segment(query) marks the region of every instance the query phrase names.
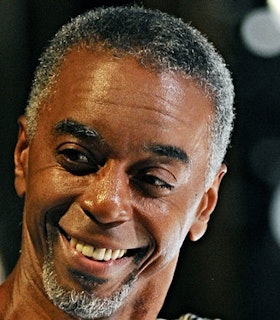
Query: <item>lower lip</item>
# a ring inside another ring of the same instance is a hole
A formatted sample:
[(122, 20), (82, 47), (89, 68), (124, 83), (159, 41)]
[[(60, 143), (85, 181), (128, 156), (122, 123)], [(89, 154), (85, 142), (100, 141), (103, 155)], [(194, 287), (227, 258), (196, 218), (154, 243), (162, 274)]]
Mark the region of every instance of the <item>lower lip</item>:
[(71, 247), (69, 242), (62, 234), (60, 237), (62, 244), (62, 249), (65, 254), (65, 259), (69, 261), (69, 266), (73, 269), (97, 278), (106, 280), (110, 277), (115, 276), (121, 272), (125, 268), (129, 268), (128, 272), (132, 272), (132, 267), (133, 257), (125, 257), (115, 260), (103, 261), (99, 261), (88, 258), (76, 250), (72, 247)]

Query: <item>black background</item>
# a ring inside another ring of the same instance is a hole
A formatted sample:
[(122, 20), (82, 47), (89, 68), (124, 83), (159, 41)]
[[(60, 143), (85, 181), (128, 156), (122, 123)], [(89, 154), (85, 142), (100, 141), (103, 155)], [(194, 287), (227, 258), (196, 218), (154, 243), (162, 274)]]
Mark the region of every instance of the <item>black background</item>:
[[(174, 280), (162, 312), (165, 317), (175, 317), (184, 312), (190, 311), (211, 317), (220, 317), (226, 320), (261, 319), (280, 320), (280, 249), (272, 236), (269, 226), (269, 210), (273, 193), (280, 180), (280, 89), (280, 56), (267, 59), (253, 55), (244, 47), (240, 35), (240, 26), (245, 15), (253, 9), (265, 5), (264, 1), (250, 0), (188, 0), (155, 1), (133, 1), (146, 7), (157, 8), (189, 21), (206, 35), (216, 46), (225, 58), (233, 74), (236, 90), (236, 98), (237, 120), (231, 148), (226, 158), (229, 168), (229, 172), (222, 185), (219, 204), (212, 218), (206, 236), (197, 243), (185, 242)], [(13, 151), (17, 134), (17, 118), (24, 110), (35, 67), (40, 54), (59, 27), (75, 15), (97, 6), (127, 4), (132, 1), (42, 0), (0, 0), (0, 183), (0, 251), (6, 272), (10, 272), (18, 257), (20, 244), (22, 200), (16, 196), (13, 185)]]

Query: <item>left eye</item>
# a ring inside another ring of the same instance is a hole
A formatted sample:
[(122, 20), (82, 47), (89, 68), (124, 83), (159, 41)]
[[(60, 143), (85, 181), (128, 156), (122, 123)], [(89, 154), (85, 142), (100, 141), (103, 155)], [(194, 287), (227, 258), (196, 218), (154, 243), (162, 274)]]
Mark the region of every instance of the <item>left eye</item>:
[(86, 149), (81, 147), (69, 145), (63, 145), (58, 148), (56, 157), (59, 164), (63, 167), (68, 171), (74, 174), (81, 175), (86, 174), (90, 172), (94, 172), (98, 171), (99, 167), (92, 154)]
[(171, 190), (173, 186), (167, 183), (161, 179), (155, 176), (147, 174), (148, 175), (142, 176), (142, 180), (143, 182), (158, 188), (161, 188)]
[(149, 196), (155, 198), (165, 196), (167, 195), (174, 189), (174, 185), (173, 185), (159, 177), (155, 175), (150, 172), (144, 172), (139, 175), (133, 178), (133, 182), (137, 187), (139, 189), (147, 196)]
[(58, 153), (61, 155), (62, 155), (67, 159), (72, 162), (74, 162), (89, 163), (89, 161), (88, 157), (84, 154), (74, 149), (66, 149)]

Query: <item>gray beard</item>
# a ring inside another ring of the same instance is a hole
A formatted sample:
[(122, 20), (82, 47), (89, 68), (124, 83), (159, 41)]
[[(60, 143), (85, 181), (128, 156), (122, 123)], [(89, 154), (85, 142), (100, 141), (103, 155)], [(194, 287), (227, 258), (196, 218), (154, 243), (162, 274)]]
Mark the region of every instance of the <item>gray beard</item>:
[(68, 290), (59, 285), (56, 274), (53, 261), (53, 251), (51, 245), (49, 247), (49, 254), (44, 263), (43, 268), (43, 282), (46, 294), (55, 306), (67, 313), (82, 319), (96, 319), (108, 317), (114, 313), (123, 303), (131, 291), (133, 283), (136, 281), (136, 276), (132, 275), (129, 276), (125, 283), (122, 284), (120, 288), (108, 297), (97, 297), (94, 293), (90, 294), (83, 291), (80, 292), (76, 290)]

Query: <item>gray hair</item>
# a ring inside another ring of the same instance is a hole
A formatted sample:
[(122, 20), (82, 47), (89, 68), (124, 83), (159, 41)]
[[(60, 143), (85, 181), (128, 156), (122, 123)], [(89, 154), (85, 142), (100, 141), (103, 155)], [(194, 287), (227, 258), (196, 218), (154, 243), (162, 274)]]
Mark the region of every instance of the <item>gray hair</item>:
[(85, 46), (89, 49), (93, 50), (98, 46), (113, 53), (134, 57), (142, 65), (158, 72), (162, 71), (177, 72), (186, 77), (190, 77), (205, 90), (206, 94), (213, 103), (214, 107), (214, 117), (211, 121), (210, 129), (211, 135), (208, 177), (208, 182), (215, 175), (223, 160), (230, 141), (233, 126), (234, 114), (233, 102), (234, 98), (234, 91), (230, 73), (225, 64), (223, 59), (210, 42), (197, 30), (182, 20), (156, 10), (145, 9), (137, 6), (99, 8), (78, 16), (69, 23), (61, 28), (55, 36), (46, 50), (40, 58), (40, 63), (36, 71), (26, 112), (30, 139), (34, 136), (36, 125), (38, 109), (44, 100), (50, 97), (52, 84), (54, 84), (59, 73), (59, 68), (68, 53), (76, 46)]

